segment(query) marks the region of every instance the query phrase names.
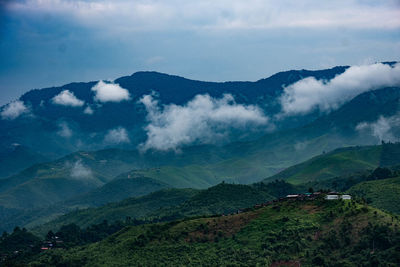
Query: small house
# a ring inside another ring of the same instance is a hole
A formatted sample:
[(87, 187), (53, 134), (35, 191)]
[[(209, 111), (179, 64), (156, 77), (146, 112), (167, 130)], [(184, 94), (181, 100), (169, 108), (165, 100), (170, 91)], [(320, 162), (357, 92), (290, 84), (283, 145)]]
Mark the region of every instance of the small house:
[(352, 200), (351, 195), (343, 195), (342, 194), (341, 199), (346, 200), (351, 200), (351, 198)]

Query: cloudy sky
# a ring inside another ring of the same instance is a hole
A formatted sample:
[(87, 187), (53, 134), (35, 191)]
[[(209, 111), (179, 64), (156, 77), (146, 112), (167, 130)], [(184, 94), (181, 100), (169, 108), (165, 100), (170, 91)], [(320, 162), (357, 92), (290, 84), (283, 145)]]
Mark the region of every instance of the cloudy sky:
[[(142, 70), (154, 70), (196, 79), (217, 81), (234, 80), (257, 80), (282, 70), (303, 68), (317, 69), (340, 65), (355, 65), (400, 59), (400, 1), (352, 0), (321, 1), (317, 0), (294, 1), (284, 0), (203, 0), (199, 1), (185, 0), (116, 0), (112, 1), (100, 0), (20, 0), (8, 1), (0, 0), (0, 106), (16, 98), (22, 93), (30, 89), (63, 84), (73, 81), (85, 81), (115, 78)], [(67, 91), (57, 101), (77, 102)]]

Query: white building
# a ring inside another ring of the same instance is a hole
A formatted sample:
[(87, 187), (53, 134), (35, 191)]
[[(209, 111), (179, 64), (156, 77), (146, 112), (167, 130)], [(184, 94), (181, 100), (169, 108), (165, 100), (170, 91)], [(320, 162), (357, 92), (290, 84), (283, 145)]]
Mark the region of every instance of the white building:
[(342, 194), (341, 199), (346, 200), (351, 200), (352, 199), (350, 195), (343, 195)]
[(339, 196), (337, 195), (328, 195), (324, 198), (327, 200), (338, 200), (339, 198)]

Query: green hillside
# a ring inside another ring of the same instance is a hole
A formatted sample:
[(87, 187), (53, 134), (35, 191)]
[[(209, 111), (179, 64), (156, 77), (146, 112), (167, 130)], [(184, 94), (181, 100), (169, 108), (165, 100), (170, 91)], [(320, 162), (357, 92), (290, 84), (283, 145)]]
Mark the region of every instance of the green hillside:
[(201, 191), (180, 205), (159, 211), (158, 216), (164, 216), (174, 218), (180, 218), (198, 215), (210, 215), (224, 213), (231, 213), (243, 208), (249, 207), (258, 203), (262, 203), (276, 198), (273, 195), (269, 194), (267, 187), (257, 187), (245, 185), (220, 183), (220, 184), (215, 186)]
[(364, 198), (369, 204), (378, 208), (395, 213), (400, 214), (400, 176), (395, 178), (390, 178), (386, 179), (369, 181), (360, 183), (350, 188), (348, 192), (353, 195)]
[[(241, 183), (246, 184), (256, 182), (294, 163), (319, 153), (325, 148), (335, 147), (341, 142), (337, 139), (327, 136), (310, 141), (307, 149), (303, 151), (296, 149), (293, 143), (287, 140), (294, 140), (300, 133), (296, 131), (291, 131), (285, 134), (270, 134), (268, 138), (252, 142), (238, 143), (231, 144), (224, 147), (210, 146), (191, 147), (183, 150), (182, 154), (172, 152), (164, 153), (150, 153), (142, 155), (136, 151), (127, 151), (114, 149), (91, 152), (78, 152), (53, 162), (35, 165), (9, 178), (0, 180), (0, 206), (24, 210), (51, 206), (63, 201), (74, 198), (97, 189), (117, 176), (148, 177), (172, 187), (183, 188), (206, 188), (217, 184), (223, 181)], [(86, 177), (71, 177), (71, 169), (78, 163), (90, 174)], [(100, 195), (100, 200), (92, 199), (91, 203), (101, 202), (106, 203), (105, 197)], [(323, 147), (320, 142), (325, 143)]]
[(265, 207), (234, 215), (188, 219), (166, 223), (127, 227), (102, 241), (85, 246), (68, 249), (52, 249), (28, 260), (30, 266), (62, 265), (67, 266), (187, 266), (241, 266), (245, 263), (252, 266), (295, 266), (299, 264), (306, 266), (396, 266), (400, 258), (400, 243), (399, 220), (381, 211), (350, 201), (316, 201), (274, 203)]
[[(48, 206), (55, 203), (87, 192), (103, 185), (106, 179), (102, 174), (95, 172), (85, 173), (85, 176), (78, 176), (74, 177), (69, 169), (62, 167), (56, 171), (55, 168), (38, 168), (35, 166), (17, 175), (2, 181), (4, 186), (2, 192), (0, 192), (0, 205), (6, 207), (24, 209), (29, 209)], [(14, 186), (9, 186), (16, 180), (20, 180), (21, 182)]]
[(49, 230), (58, 230), (61, 226), (73, 223), (81, 227), (87, 227), (93, 224), (101, 223), (105, 220), (112, 222), (119, 220), (123, 221), (128, 217), (135, 219), (142, 218), (156, 214), (162, 208), (173, 206), (177, 206), (194, 196), (199, 191), (192, 189), (167, 189), (152, 193), (142, 197), (134, 198), (129, 198), (122, 201), (105, 205), (101, 207), (76, 210), (59, 217), (52, 221), (34, 228), (34, 232), (44, 236)]
[(21, 171), (27, 167), (38, 163), (45, 162), (50, 159), (46, 157), (29, 148), (18, 144), (13, 144), (12, 146), (5, 148), (0, 146), (0, 179), (8, 177), (12, 175)]
[[(10, 231), (17, 225), (29, 227), (37, 226), (50, 221), (64, 214), (77, 209), (100, 206), (108, 203), (122, 200), (126, 198), (146, 195), (153, 192), (161, 189), (171, 187), (161, 182), (150, 178), (142, 177), (133, 178), (116, 179), (100, 187), (92, 188), (85, 187), (77, 182), (66, 181), (65, 185), (61, 179), (49, 179), (50, 184), (40, 181), (39, 185), (48, 186), (47, 188), (36, 190), (32, 187), (27, 189), (25, 194), (18, 192), (11, 191), (6, 194), (0, 194), (0, 203), (4, 203), (7, 208), (3, 208), (3, 211), (0, 222), (0, 231)], [(23, 186), (17, 186), (15, 190), (26, 189), (26, 187), (35, 183), (31, 182)], [(30, 209), (18, 209), (6, 206), (7, 204), (19, 207), (28, 207), (32, 205)], [(50, 193), (42, 193), (49, 189)], [(78, 195), (72, 199), (70, 195)], [(20, 193), (21, 197), (14, 197)], [(41, 205), (32, 206), (37, 203)], [(31, 189), (35, 193), (30, 193)], [(53, 192), (58, 193), (53, 196)], [(59, 201), (54, 204), (54, 200)]]
[[(213, 187), (204, 190), (182, 189), (175, 189), (163, 190), (138, 198), (130, 198), (119, 202), (113, 203), (97, 208), (92, 208), (74, 211), (66, 214), (40, 226), (33, 228), (35, 233), (45, 234), (50, 230), (54, 231), (65, 225), (72, 223), (82, 227), (86, 227), (92, 224), (99, 223), (105, 220), (112, 222), (119, 220), (123, 221), (128, 217), (138, 219), (153, 219), (170, 220), (183, 218), (188, 216), (207, 215), (236, 212), (239, 209), (246, 208), (256, 204), (268, 201), (276, 197), (270, 194), (271, 187), (264, 185), (254, 186), (221, 183)], [(281, 187), (284, 191), (287, 184), (283, 183), (278, 186), (274, 184), (273, 187)]]
[[(224, 181), (248, 184), (257, 182), (295, 164), (308, 159), (325, 151), (330, 151), (338, 147), (374, 143), (377, 139), (361, 137), (353, 129), (362, 120), (374, 120), (378, 115), (377, 110), (385, 110), (385, 114), (390, 115), (393, 110), (386, 110), (385, 106), (393, 107), (393, 99), (388, 99), (385, 91), (398, 92), (394, 89), (384, 89), (360, 95), (337, 110), (303, 127), (294, 129), (269, 133), (255, 140), (231, 143), (223, 146), (201, 145), (182, 148), (179, 154), (174, 151), (165, 152), (149, 151), (143, 154), (136, 150), (131, 151), (115, 149), (110, 149), (88, 152), (77, 152), (52, 162), (33, 166), (9, 178), (0, 180), (0, 205), (24, 209), (40, 206), (45, 203), (40, 195), (49, 194), (45, 204), (55, 204), (60, 200), (59, 195), (64, 199), (72, 198), (85, 192), (81, 190), (71, 191), (64, 195), (57, 191), (40, 190), (47, 187), (48, 179), (59, 189), (57, 180), (70, 179), (70, 169), (78, 163), (85, 167), (91, 174), (90, 179), (78, 180), (87, 193), (110, 181), (119, 175), (130, 172), (136, 177), (141, 176), (152, 178), (173, 187), (182, 188), (206, 188)], [(308, 181), (331, 178), (367, 169), (372, 169), (379, 165), (392, 165), (399, 162), (400, 145), (387, 144), (382, 148), (367, 148), (340, 150), (313, 158), (311, 161), (292, 167), (271, 178), (273, 179), (286, 179), (294, 183), (302, 183)], [(343, 110), (356, 109), (363, 106), (374, 105), (374, 112), (361, 110), (356, 119), (350, 120)], [(36, 200), (33, 196), (29, 205), (16, 201), (22, 193), (40, 196)], [(350, 131), (347, 125), (353, 125)]]
[[(219, 183), (224, 180), (246, 184), (257, 182), (295, 164), (299, 163), (325, 151), (330, 151), (342, 146), (371, 144), (377, 141), (373, 138), (361, 137), (354, 129), (358, 122), (376, 120), (382, 113), (377, 111), (382, 111), (388, 116), (395, 112), (394, 100), (387, 97), (388, 92), (397, 96), (398, 90), (394, 87), (366, 93), (358, 96), (335, 111), (314, 121), (306, 126), (289, 130), (267, 133), (263, 136), (255, 140), (231, 143), (223, 146), (209, 145), (200, 145), (182, 148), (179, 153), (172, 151), (167, 152), (149, 151), (144, 153), (134, 150), (107, 149), (98, 151), (73, 153), (56, 161), (33, 166), (9, 178), (0, 180), (0, 193), (35, 179), (40, 183), (42, 177), (48, 177), (54, 179), (68, 177), (68, 168), (78, 162), (91, 171), (97, 183), (97, 187), (112, 180), (117, 176), (132, 170), (138, 175), (156, 179), (173, 187), (184, 188), (188, 187), (197, 188), (206, 188)], [(328, 158), (323, 156), (315, 158), (313, 164), (301, 171), (302, 165), (294, 167), (272, 178), (282, 178), (297, 183), (318, 179), (324, 179), (368, 168), (374, 168), (379, 165), (392, 165), (398, 161), (400, 148), (389, 146), (384, 148), (379, 156), (379, 149), (370, 151), (356, 152), (346, 151)], [(346, 116), (346, 110), (359, 110), (355, 118)], [(58, 198), (48, 198), (51, 204), (57, 202)], [(375, 108), (365, 109), (367, 105)], [(72, 193), (69, 197), (77, 196)]]
[(341, 148), (328, 153), (317, 156), (304, 162), (293, 166), (269, 178), (265, 179), (265, 181), (270, 181), (276, 179), (281, 179), (296, 184), (318, 181), (327, 180), (335, 177), (346, 176), (359, 172), (363, 172), (367, 170), (372, 170), (379, 166), (386, 166), (398, 164), (400, 163), (400, 144), (389, 144), (391, 143), (377, 146), (370, 146)]
[(89, 192), (64, 202), (63, 205), (71, 207), (77, 207), (75, 206), (84, 207), (100, 206), (107, 203), (114, 202), (122, 200), (126, 198), (133, 197), (143, 196), (148, 194), (165, 188), (169, 188), (170, 186), (164, 183), (154, 179), (146, 177), (135, 177), (131, 178), (117, 178), (106, 184)]

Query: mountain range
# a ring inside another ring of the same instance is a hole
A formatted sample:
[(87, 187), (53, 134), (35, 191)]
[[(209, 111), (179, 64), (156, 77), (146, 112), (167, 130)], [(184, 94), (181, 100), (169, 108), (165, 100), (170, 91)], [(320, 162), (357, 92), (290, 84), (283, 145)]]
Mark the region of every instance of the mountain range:
[[(229, 82), (219, 83), (195, 81), (180, 77), (153, 72), (141, 72), (109, 82), (70, 83), (64, 86), (33, 90), (25, 94), (18, 100), (2, 107), (0, 165), (0, 203), (4, 218), (13, 218), (23, 224), (36, 225), (77, 208), (95, 207), (132, 197), (139, 197), (161, 189), (174, 188), (204, 189), (223, 182), (247, 184), (282, 179), (292, 183), (301, 184), (337, 177), (382, 166), (392, 166), (399, 164), (396, 144), (390, 153), (385, 150), (388, 146), (372, 146), (384, 141), (396, 141), (400, 128), (398, 121), (400, 94), (399, 87), (376, 86), (360, 93), (331, 109), (316, 108), (307, 113), (301, 112), (285, 116), (282, 99), (288, 92), (287, 88), (312, 79), (325, 85), (346, 76), (355, 67), (335, 67), (331, 69), (315, 71), (300, 70), (282, 72), (256, 82)], [(196, 129), (201, 135), (209, 135), (209, 139), (203, 139), (185, 126), (198, 127), (189, 120), (195, 120), (198, 113), (205, 114), (200, 120), (212, 121), (211, 125), (202, 126)], [(16, 117), (10, 117), (9, 109), (15, 103), (23, 104), (23, 108)], [(237, 121), (229, 113), (243, 114), (247, 121)], [(212, 108), (218, 117), (204, 112), (203, 105)], [(378, 65), (395, 69), (395, 61)], [(34, 214), (42, 214), (37, 221), (33, 220)], [(368, 145), (367, 147), (336, 148)], [(14, 223), (9, 221), (6, 230)], [(171, 146), (163, 147), (164, 142)], [(177, 136), (182, 139), (173, 140)]]
[[(278, 99), (282, 94), (284, 86), (298, 81), (307, 77), (314, 77), (318, 79), (330, 79), (346, 70), (347, 67), (336, 67), (331, 69), (316, 71), (290, 71), (278, 73), (266, 79), (262, 79), (256, 82), (227, 82), (221, 83), (196, 81), (183, 78), (155, 72), (139, 72), (132, 75), (116, 79), (112, 84), (117, 93), (126, 92), (128, 97), (118, 95), (114, 98), (97, 98), (98, 91), (92, 90), (100, 82), (72, 83), (61, 86), (29, 91), (18, 99), (20, 106), (16, 105), (12, 113), (3, 113), (9, 106), (2, 106), (3, 114), (9, 114), (0, 121), (0, 152), (5, 151), (14, 144), (22, 145), (31, 152), (26, 155), (20, 153), (13, 158), (18, 164), (8, 166), (8, 169), (0, 170), (0, 177), (5, 177), (33, 164), (30, 153), (40, 154), (49, 159), (54, 159), (77, 150), (96, 150), (108, 147), (120, 147), (134, 149), (146, 140), (146, 133), (144, 129), (147, 123), (148, 114), (145, 107), (140, 101), (143, 96), (155, 94), (160, 105), (185, 105), (198, 95), (208, 95), (213, 98), (221, 98), (225, 94), (231, 94), (234, 98), (236, 103), (246, 105), (256, 105), (261, 108), (265, 116), (272, 116), (280, 111)], [(294, 128), (308, 123), (319, 115), (315, 113), (304, 116), (289, 117), (283, 120), (275, 121), (274, 126), (280, 129)], [(244, 137), (242, 131), (239, 137)], [(262, 130), (258, 136), (266, 131)], [(253, 135), (249, 136), (254, 139)]]
[[(400, 65), (396, 61), (362, 66), (347, 66), (315, 71), (301, 70), (285, 71), (255, 82), (203, 82), (155, 72), (140, 72), (111, 81), (97, 81), (33, 90), (0, 108), (0, 231), (5, 231), (0, 238), (0, 265), (55, 266), (130, 265), (134, 261), (152, 265), (156, 263), (198, 265), (218, 262), (223, 265), (242, 262), (262, 265), (279, 266), (304, 264), (308, 266), (386, 264), (392, 266), (398, 259), (400, 187)], [(351, 195), (352, 200), (327, 201), (324, 196), (333, 191)]]

